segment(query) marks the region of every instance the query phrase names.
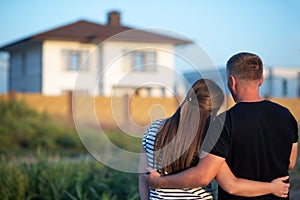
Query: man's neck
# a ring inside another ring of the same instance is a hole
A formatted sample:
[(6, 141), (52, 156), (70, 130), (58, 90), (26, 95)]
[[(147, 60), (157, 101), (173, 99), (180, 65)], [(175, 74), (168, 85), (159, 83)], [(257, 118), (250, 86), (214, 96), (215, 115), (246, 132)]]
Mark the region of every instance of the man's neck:
[(263, 100), (264, 99), (260, 97), (258, 90), (251, 90), (243, 89), (239, 91), (238, 92), (235, 97), (235, 99), (234, 97), (236, 103), (243, 102), (258, 102)]
[(236, 98), (236, 103), (243, 102), (257, 102), (262, 101), (265, 99), (258, 97), (260, 98)]

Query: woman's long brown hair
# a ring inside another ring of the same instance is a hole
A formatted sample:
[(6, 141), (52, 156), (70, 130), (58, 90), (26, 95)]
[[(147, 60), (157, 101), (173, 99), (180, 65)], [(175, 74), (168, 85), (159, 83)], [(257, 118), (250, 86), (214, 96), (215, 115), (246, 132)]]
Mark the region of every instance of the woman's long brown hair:
[[(159, 168), (162, 174), (171, 174), (176, 173), (193, 166), (198, 163), (201, 144), (203, 135), (208, 130), (206, 130), (211, 118), (215, 116), (221, 105), (223, 103), (224, 97), (222, 90), (216, 83), (208, 79), (200, 79), (194, 83), (183, 102), (176, 111), (173, 116), (165, 120), (164, 125), (158, 133), (155, 142), (154, 165)], [(158, 166), (159, 162), (162, 165)]]

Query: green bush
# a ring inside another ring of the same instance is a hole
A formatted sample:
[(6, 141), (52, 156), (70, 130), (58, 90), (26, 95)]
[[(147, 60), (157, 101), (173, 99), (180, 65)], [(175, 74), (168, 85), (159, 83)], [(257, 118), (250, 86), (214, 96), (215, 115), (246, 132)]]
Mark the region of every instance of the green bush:
[[(86, 152), (75, 129), (55, 123), (47, 113), (40, 114), (28, 107), (24, 102), (18, 101), (6, 101), (0, 100), (0, 118), (1, 122), (0, 131), (0, 198), (6, 200), (46, 200), (51, 199), (58, 200), (111, 199), (138, 199), (138, 183), (137, 174), (129, 174), (117, 171), (104, 166), (91, 158), (86, 159), (79, 156)], [(140, 147), (140, 140), (125, 136), (120, 132), (107, 133), (114, 143), (123, 148), (129, 147), (128, 149), (134, 150)], [(85, 131), (88, 140), (92, 140), (94, 144), (101, 148), (106, 147), (101, 145), (104, 141), (94, 141), (98, 131), (90, 128)], [(41, 147), (47, 154), (39, 152)], [(59, 156), (68, 156), (63, 158)]]
[(116, 145), (121, 148), (125, 150), (137, 153), (141, 152), (141, 147), (142, 143), (141, 142), (141, 138), (131, 136), (127, 134), (120, 131), (110, 131), (105, 133), (106, 135), (109, 139), (111, 141)]
[(47, 156), (44, 154), (38, 154), (37, 158), (28, 160), (23, 160), (17, 159), (9, 161), (2, 157), (0, 164), (0, 198), (6, 200), (33, 200), (37, 199), (42, 200), (70, 200), (117, 199), (122, 199), (131, 200), (139, 199), (138, 190), (138, 175), (125, 173), (111, 169), (100, 164), (91, 158), (88, 159), (80, 157), (72, 160), (66, 158), (62, 159), (58, 156)]
[(71, 128), (65, 127), (54, 122), (50, 116), (46, 113), (41, 114), (32, 109), (27, 106), (25, 102), (13, 100), (9, 101), (0, 100), (0, 119), (1, 123), (0, 130), (0, 153), (2, 152), (6, 153), (10, 151), (23, 150), (35, 150), (40, 146), (45, 149), (54, 151), (55, 150), (70, 149), (81, 152), (84, 150), (83, 146), (80, 141), (78, 136), (76, 130)]

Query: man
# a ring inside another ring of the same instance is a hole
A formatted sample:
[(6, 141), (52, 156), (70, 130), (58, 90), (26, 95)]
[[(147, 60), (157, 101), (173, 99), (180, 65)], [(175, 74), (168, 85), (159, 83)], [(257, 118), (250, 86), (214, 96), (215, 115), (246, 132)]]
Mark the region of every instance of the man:
[[(153, 172), (145, 176), (150, 186), (154, 188), (187, 188), (207, 185), (212, 179), (216, 177), (217, 181), (223, 181), (227, 177), (222, 173), (218, 173), (225, 161), (236, 177), (268, 182), (275, 178), (288, 175), (288, 171), (295, 166), (298, 146), (298, 128), (296, 120), (288, 110), (284, 107), (267, 100), (263, 100), (259, 94), (259, 88), (263, 82), (263, 65), (261, 59), (256, 55), (249, 53), (238, 53), (230, 58), (227, 63), (227, 83), (236, 105), (218, 117), (213, 126), (215, 132), (221, 131), (217, 142), (212, 149), (206, 148), (209, 152), (196, 166), (177, 174), (161, 177), (157, 172)], [(225, 189), (230, 193), (226, 192), (219, 186), (218, 199), (244, 199), (244, 197), (236, 196), (234, 184)], [(282, 199), (270, 194), (251, 199)], [(206, 141), (213, 141), (213, 135), (219, 135), (208, 132)]]

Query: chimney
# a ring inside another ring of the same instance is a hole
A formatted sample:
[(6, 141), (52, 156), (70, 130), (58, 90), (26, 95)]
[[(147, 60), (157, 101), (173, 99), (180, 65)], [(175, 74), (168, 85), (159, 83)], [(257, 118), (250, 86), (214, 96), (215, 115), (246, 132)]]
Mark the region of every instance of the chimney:
[(121, 21), (120, 16), (120, 12), (116, 11), (112, 11), (108, 13), (108, 17), (107, 24), (109, 26), (121, 26), (120, 19)]

